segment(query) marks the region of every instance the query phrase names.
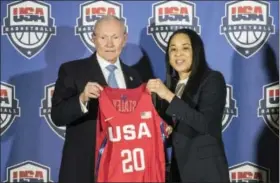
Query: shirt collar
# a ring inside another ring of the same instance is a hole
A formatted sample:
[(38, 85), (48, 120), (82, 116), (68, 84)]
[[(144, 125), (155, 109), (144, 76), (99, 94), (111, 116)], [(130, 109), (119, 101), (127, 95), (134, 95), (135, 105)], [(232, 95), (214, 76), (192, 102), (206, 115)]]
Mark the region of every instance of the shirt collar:
[(179, 79), (178, 84), (180, 84), (184, 83), (186, 85), (187, 82), (189, 78), (185, 78), (187, 79), (180, 80)]
[[(102, 70), (106, 69), (107, 66), (113, 64), (109, 62), (96, 53), (97, 60)], [(118, 57), (117, 60), (113, 65), (114, 65), (118, 68), (116, 69), (121, 69), (120, 61)]]

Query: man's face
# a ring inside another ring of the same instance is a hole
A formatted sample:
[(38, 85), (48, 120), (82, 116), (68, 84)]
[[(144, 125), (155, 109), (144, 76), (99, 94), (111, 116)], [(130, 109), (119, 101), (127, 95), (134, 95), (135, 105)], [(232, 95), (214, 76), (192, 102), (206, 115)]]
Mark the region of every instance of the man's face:
[(95, 36), (93, 36), (93, 42), (95, 45), (96, 51), (101, 57), (110, 62), (114, 63), (120, 55), (122, 50), (125, 45), (127, 39), (127, 35), (124, 32), (124, 28), (120, 22), (116, 20), (106, 20), (102, 22), (101, 21), (97, 28), (96, 26)]

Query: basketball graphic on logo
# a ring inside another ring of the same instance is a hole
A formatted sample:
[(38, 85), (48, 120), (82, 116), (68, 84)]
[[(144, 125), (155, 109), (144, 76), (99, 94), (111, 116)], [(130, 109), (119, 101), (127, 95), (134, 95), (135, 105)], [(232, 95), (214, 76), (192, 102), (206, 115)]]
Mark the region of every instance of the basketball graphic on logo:
[(20, 44), (27, 46), (31, 47), (30, 48), (38, 46), (42, 42), (44, 34), (39, 32), (19, 32), (15, 34), (16, 39), (18, 40)]
[(10, 119), (12, 117), (6, 114), (1, 114), (0, 117), (1, 115), (0, 121), (1, 119), (0, 123), (1, 121), (1, 128), (5, 126)]
[(249, 45), (251, 46), (255, 44), (260, 40), (263, 33), (264, 32), (258, 32), (250, 31), (246, 30), (248, 31), (237, 31), (233, 32), (233, 35), (234, 37), (240, 45), (243, 44)]
[(231, 85), (227, 84), (227, 88), (226, 103), (225, 105), (224, 112), (222, 120), (222, 131), (226, 131), (225, 130), (229, 125), (231, 122), (233, 118), (238, 116), (238, 109), (236, 105), (236, 101), (233, 97), (233, 87)]
[(39, 113), (40, 113), (40, 116), (44, 118), (48, 125), (54, 133), (64, 140), (65, 136), (66, 127), (65, 126), (61, 126), (61, 127), (55, 125), (51, 117), (52, 98), (54, 91), (55, 87), (55, 83), (52, 83), (45, 86), (44, 94), (44, 97), (41, 102), (41, 105)]
[(1, 115), (0, 121), (1, 125), (1, 129), (3, 129), (7, 124), (10, 120), (12, 116), (11, 116), (7, 114), (1, 114), (0, 117)]
[(159, 34), (162, 40), (163, 38), (164, 42), (168, 42), (169, 39), (173, 32), (163, 32)]

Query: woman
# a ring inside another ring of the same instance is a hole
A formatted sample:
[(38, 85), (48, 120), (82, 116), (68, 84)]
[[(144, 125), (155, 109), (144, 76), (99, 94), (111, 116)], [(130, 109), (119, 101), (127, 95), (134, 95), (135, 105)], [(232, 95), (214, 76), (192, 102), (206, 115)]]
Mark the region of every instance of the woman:
[(159, 79), (150, 79), (147, 84), (147, 89), (151, 92), (155, 93), (160, 99), (161, 107), (159, 113), (165, 112), (161, 116), (167, 121), (173, 123), (172, 144), (173, 149), (170, 174), (169, 178), (170, 182), (229, 182), (228, 164), (226, 159), (222, 137), (222, 120), (226, 97), (226, 86), (224, 78), (222, 74), (209, 68), (206, 62), (203, 43), (201, 39), (194, 31), (186, 29), (182, 29), (174, 32), (169, 40), (166, 52), (167, 70), (167, 76), (166, 85)]

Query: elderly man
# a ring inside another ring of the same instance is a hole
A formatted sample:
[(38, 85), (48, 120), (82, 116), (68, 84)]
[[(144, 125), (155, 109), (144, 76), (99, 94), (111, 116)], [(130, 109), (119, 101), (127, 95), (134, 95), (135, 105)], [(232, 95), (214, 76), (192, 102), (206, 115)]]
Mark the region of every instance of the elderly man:
[(59, 183), (91, 183), (95, 182), (95, 138), (98, 101), (99, 93), (103, 90), (102, 86), (109, 85), (110, 87), (127, 88), (133, 88), (137, 87), (141, 84), (141, 80), (137, 72), (120, 61), (119, 57), (127, 39), (127, 35), (124, 22), (116, 17), (112, 16), (104, 16), (96, 22), (92, 38), (93, 43), (95, 44), (96, 52), (88, 58), (73, 61), (62, 64), (59, 71), (52, 100), (52, 109), (51, 114), (53, 122), (58, 126), (66, 126), (66, 135), (63, 149), (62, 160), (59, 175)]

